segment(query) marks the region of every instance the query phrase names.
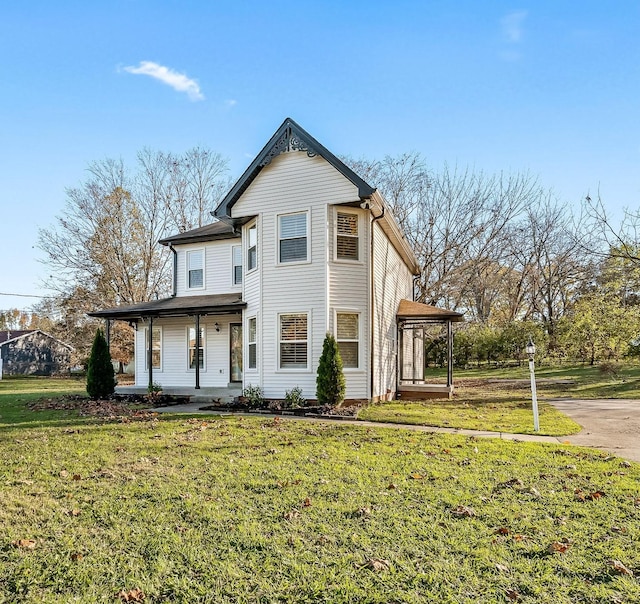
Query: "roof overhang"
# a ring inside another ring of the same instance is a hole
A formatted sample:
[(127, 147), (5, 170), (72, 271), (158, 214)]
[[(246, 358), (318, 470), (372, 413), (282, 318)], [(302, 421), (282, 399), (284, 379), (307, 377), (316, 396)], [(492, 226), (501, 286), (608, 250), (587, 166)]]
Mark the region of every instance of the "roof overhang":
[(398, 310), (396, 315), (398, 322), (412, 321), (435, 322), (463, 322), (464, 318), (463, 314), (453, 311), (405, 299), (402, 299), (399, 304)]
[(163, 238), (157, 242), (163, 245), (168, 246), (181, 244), (196, 243), (209, 241), (239, 238), (240, 234), (233, 226), (226, 222), (217, 221), (210, 224), (181, 233), (176, 234)]
[(216, 295), (188, 296), (174, 297), (96, 311), (87, 314), (92, 317), (128, 321), (137, 321), (148, 318), (178, 317), (200, 315), (238, 314), (248, 305), (241, 298), (239, 294), (218, 294)]
[(370, 210), (378, 212), (379, 218), (378, 222), (388, 238), (414, 276), (420, 275), (421, 271), (417, 258), (412, 248), (404, 236), (393, 214), (378, 190), (375, 190), (371, 197), (371, 205)]

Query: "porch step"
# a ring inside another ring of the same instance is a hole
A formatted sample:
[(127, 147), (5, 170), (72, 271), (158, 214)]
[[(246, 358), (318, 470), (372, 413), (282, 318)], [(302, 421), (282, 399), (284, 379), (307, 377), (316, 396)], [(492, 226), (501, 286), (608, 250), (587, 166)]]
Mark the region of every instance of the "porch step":
[(401, 400), (418, 400), (442, 398), (453, 398), (453, 393), (454, 389), (453, 385), (449, 386), (445, 384), (403, 384), (398, 387), (398, 395)]

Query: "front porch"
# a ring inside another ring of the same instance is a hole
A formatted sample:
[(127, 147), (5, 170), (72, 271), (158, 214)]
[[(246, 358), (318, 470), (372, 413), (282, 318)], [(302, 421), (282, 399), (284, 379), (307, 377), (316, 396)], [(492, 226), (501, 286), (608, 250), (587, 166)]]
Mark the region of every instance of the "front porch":
[(238, 293), (173, 297), (93, 312), (88, 315), (105, 319), (107, 340), (109, 346), (110, 321), (117, 320), (127, 322), (135, 328), (135, 386), (123, 385), (116, 389), (117, 394), (146, 394), (159, 385), (165, 395), (186, 396), (203, 403), (220, 402), (231, 402), (235, 396), (241, 395), (242, 372), (242, 313), (246, 305)]

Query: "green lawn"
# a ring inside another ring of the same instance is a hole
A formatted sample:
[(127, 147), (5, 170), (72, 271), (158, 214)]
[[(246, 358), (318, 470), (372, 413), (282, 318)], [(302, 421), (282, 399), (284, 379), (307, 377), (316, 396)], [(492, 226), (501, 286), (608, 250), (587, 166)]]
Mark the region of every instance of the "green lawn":
[(123, 422), (76, 418), (72, 412), (35, 412), (23, 409), (28, 398), (38, 396), (38, 382), (19, 391), (0, 381), (0, 602), (68, 603), (116, 602), (118, 594), (151, 602), (323, 602), (332, 603), (445, 602), (640, 602), (640, 466), (587, 449), (385, 429), (257, 418), (165, 417)]
[[(531, 406), (531, 402), (511, 398), (505, 401), (492, 400), (488, 402), (457, 398), (453, 400), (413, 401), (404, 402), (396, 401), (371, 405), (361, 410), (358, 415), (358, 419), (370, 421), (424, 425), (459, 429), (482, 430), (522, 434), (535, 434)], [(539, 435), (560, 436), (574, 434), (581, 430), (581, 426), (550, 405), (539, 402)]]
[[(510, 368), (455, 370), (454, 375), (455, 394), (453, 400), (411, 401), (396, 401), (368, 406), (359, 412), (359, 419), (372, 421), (415, 424), (465, 429), (534, 434), (528, 365)], [(635, 365), (625, 367), (616, 378), (601, 374), (597, 367), (578, 365), (537, 367), (536, 373), (539, 404), (540, 434), (554, 436), (570, 435), (579, 432), (582, 427), (547, 403), (545, 399), (564, 397), (569, 398), (640, 398), (640, 367)], [(437, 383), (444, 380), (444, 370), (430, 370), (427, 380)]]

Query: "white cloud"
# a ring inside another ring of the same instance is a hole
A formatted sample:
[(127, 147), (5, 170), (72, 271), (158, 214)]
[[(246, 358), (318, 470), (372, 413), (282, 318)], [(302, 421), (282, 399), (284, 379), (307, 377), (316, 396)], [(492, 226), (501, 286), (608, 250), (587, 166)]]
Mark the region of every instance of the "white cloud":
[(128, 73), (146, 75), (156, 79), (168, 85), (178, 92), (185, 92), (192, 101), (204, 100), (204, 96), (201, 91), (198, 83), (184, 74), (179, 73), (170, 68), (158, 64), (150, 61), (141, 61), (138, 66), (129, 66), (122, 68)]
[(524, 21), (528, 14), (528, 11), (514, 11), (504, 16), (501, 20), (502, 31), (508, 41), (512, 43), (519, 43), (523, 35), (523, 30), (522, 26)]
[(237, 106), (237, 100), (233, 99), (229, 99), (225, 101), (225, 105), (230, 108), (235, 106), (236, 104)]

